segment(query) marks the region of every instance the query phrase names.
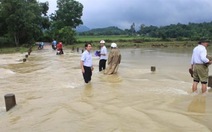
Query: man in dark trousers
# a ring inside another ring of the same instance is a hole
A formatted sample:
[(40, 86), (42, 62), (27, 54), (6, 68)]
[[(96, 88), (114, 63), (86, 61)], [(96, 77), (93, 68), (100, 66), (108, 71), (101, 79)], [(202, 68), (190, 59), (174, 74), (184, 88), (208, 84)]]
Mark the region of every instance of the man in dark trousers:
[(106, 66), (107, 56), (107, 49), (105, 45), (105, 41), (103, 40), (101, 40), (100, 43), (101, 49), (100, 50), (100, 54), (99, 67), (99, 71), (105, 70)]
[(92, 46), (90, 43), (86, 43), (88, 44), (85, 44), (85, 50), (82, 54), (80, 64), (83, 76), (85, 83), (89, 83), (91, 80), (92, 72), (94, 68), (93, 69), (92, 60), (92, 56), (91, 52)]

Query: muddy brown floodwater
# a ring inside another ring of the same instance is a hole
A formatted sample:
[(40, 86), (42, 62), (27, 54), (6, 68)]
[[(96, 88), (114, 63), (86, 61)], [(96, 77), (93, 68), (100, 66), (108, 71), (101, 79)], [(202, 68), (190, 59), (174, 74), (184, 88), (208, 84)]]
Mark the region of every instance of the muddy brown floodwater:
[[(21, 62), (25, 54), (0, 54), (0, 131), (3, 132), (195, 132), (208, 132), (212, 131), (212, 95), (210, 87), (206, 96), (200, 94), (192, 97), (191, 92), (192, 79), (188, 73), (188, 69), (190, 66), (190, 61), (192, 48), (142, 48), (120, 49), (122, 54), (122, 61), (117, 75), (105, 75), (98, 71), (98, 57), (93, 56), (94, 70), (91, 83), (87, 84), (84, 83), (79, 65), (80, 56), (81, 54), (64, 48), (65, 55), (57, 56), (50, 46), (45, 46), (43, 50), (34, 50), (25, 63)], [(4, 95), (10, 93), (15, 93), (17, 105), (7, 113), (5, 109)], [(155, 66), (157, 71), (153, 72), (150, 71), (151, 66)], [(210, 66), (210, 75), (212, 70)], [(209, 53), (212, 51), (210, 48)]]

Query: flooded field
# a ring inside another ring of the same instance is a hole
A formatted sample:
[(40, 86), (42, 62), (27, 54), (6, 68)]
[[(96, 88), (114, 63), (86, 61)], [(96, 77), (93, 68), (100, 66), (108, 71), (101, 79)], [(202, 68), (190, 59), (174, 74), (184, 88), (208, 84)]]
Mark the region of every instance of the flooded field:
[[(81, 54), (64, 48), (64, 55), (59, 56), (52, 50), (50, 46), (45, 46), (43, 50), (36, 50), (35, 48), (25, 63), (21, 62), (26, 54), (0, 54), (0, 61), (0, 128), (1, 132), (195, 132), (211, 132), (212, 128), (211, 124), (212, 120), (212, 91), (209, 87), (206, 97), (200, 94), (192, 97), (191, 92), (192, 79), (188, 72), (192, 52), (192, 48), (144, 48), (120, 49), (122, 56), (122, 61), (117, 75), (106, 75), (98, 71), (98, 57), (93, 56), (94, 69), (91, 84), (84, 83), (80, 67), (80, 58)], [(10, 93), (15, 93), (17, 105), (7, 113), (5, 109), (4, 95)], [(155, 66), (157, 71), (153, 72), (150, 71), (151, 66)], [(212, 75), (212, 70), (210, 66), (210, 75)], [(210, 48), (208, 53), (212, 53)]]

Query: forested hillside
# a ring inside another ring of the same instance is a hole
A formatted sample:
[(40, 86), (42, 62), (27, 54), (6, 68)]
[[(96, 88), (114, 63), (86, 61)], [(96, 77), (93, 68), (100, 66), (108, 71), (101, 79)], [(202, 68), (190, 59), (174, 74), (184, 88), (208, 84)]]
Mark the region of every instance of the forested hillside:
[(136, 29), (131, 29), (133, 28), (123, 30), (113, 26), (105, 28), (100, 28), (94, 29), (84, 32), (79, 33), (79, 35), (90, 35), (88, 36), (97, 35), (127, 35), (131, 36), (135, 35), (145, 37), (150, 37), (161, 38), (164, 40), (168, 39), (169, 38), (174, 38), (177, 40), (197, 40), (201, 38), (201, 37), (205, 37), (211, 39), (212, 35), (212, 22), (207, 22), (209, 23), (203, 22), (205, 23), (195, 23), (183, 24), (177, 23), (179, 24), (173, 24), (165, 26), (157, 27), (159, 26), (154, 26), (150, 25), (150, 26), (141, 25), (139, 30), (137, 31), (134, 30)]
[(161, 27), (151, 26), (146, 26), (142, 25), (137, 33), (143, 36), (147, 36), (163, 38), (163, 39), (170, 38), (176, 38), (177, 40), (181, 40), (186, 38), (192, 40), (197, 40), (202, 37), (212, 38), (212, 22), (207, 22), (209, 23), (204, 22), (206, 23), (195, 23), (183, 24), (177, 23), (179, 24), (173, 24), (166, 26)]
[(102, 28), (98, 28), (94, 29), (84, 32), (78, 33), (81, 35), (124, 35), (127, 33), (121, 29), (117, 28), (119, 27), (112, 26), (110, 27)]

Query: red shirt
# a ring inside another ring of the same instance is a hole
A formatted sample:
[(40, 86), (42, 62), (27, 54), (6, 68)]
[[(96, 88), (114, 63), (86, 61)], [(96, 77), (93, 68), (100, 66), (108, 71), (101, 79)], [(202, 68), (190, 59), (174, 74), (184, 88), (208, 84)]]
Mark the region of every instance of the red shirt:
[(57, 49), (62, 49), (62, 43), (58, 43), (57, 45)]

